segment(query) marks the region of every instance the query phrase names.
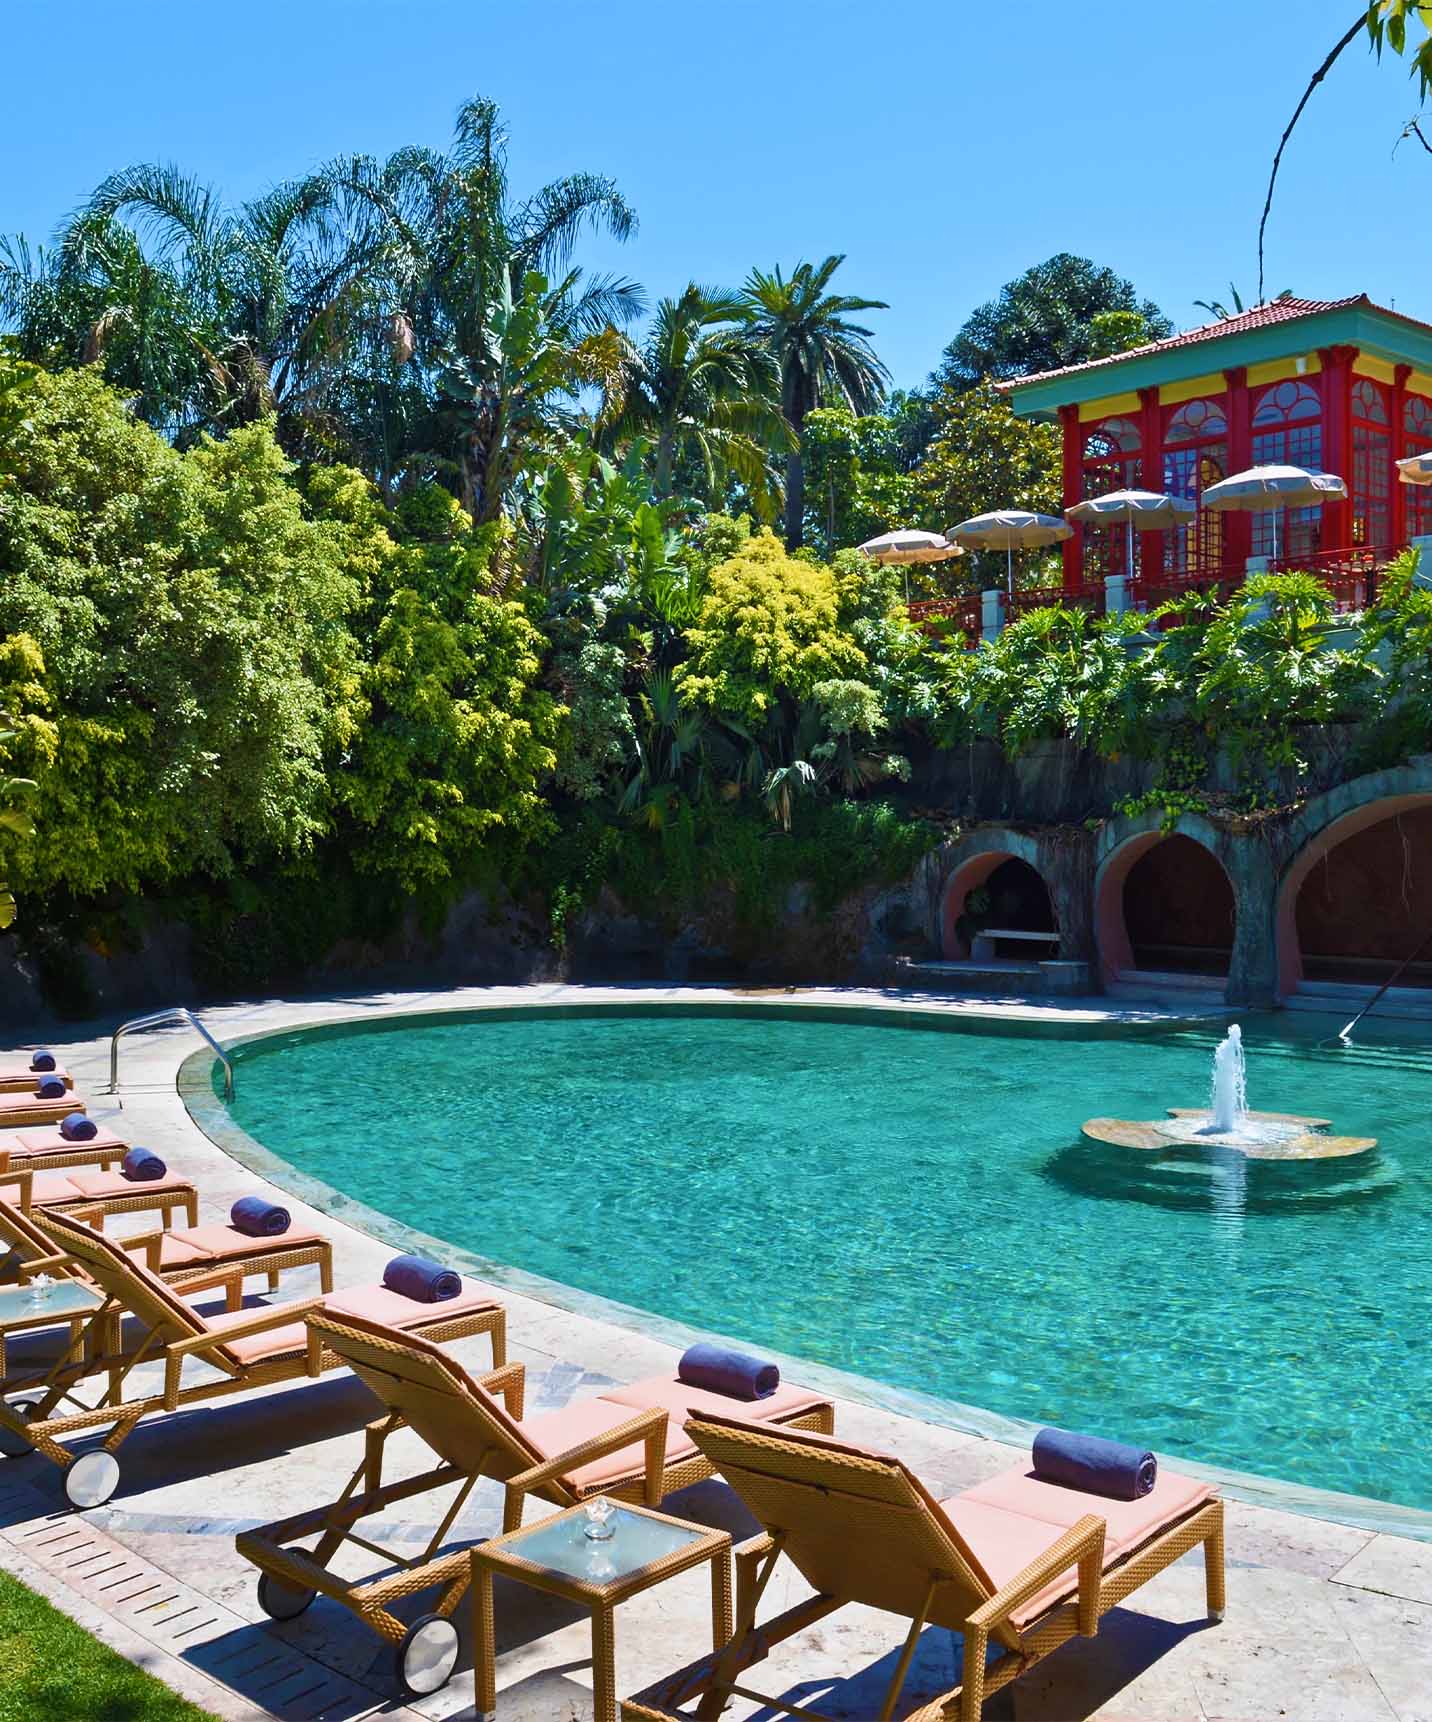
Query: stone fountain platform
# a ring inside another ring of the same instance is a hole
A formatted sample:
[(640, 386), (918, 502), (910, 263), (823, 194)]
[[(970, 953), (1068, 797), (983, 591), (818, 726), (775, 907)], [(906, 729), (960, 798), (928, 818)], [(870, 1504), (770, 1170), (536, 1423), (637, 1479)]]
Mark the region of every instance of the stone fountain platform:
[(1250, 1111), (1244, 1114), (1247, 1130), (1219, 1131), (1212, 1128), (1212, 1115), (1207, 1109), (1169, 1108), (1167, 1120), (1134, 1121), (1111, 1118), (1087, 1119), (1080, 1129), (1086, 1141), (1146, 1151), (1166, 1150), (1179, 1145), (1226, 1148), (1256, 1160), (1309, 1160), (1338, 1158), (1364, 1153), (1376, 1147), (1376, 1139), (1327, 1134), (1330, 1119), (1282, 1113)]

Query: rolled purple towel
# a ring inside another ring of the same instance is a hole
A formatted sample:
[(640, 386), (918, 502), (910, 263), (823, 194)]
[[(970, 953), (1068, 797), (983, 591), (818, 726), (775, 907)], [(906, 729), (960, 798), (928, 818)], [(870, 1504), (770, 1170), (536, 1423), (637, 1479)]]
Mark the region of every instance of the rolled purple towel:
[(780, 1383), (780, 1372), (777, 1364), (710, 1342), (698, 1342), (684, 1353), (678, 1365), (678, 1378), (682, 1383), (748, 1401), (766, 1398), (775, 1393)]
[(235, 1229), (248, 1236), (259, 1238), (280, 1236), (289, 1229), (292, 1217), (286, 1208), (259, 1195), (250, 1195), (237, 1200), (231, 1208), (230, 1223)]
[(1114, 1499), (1133, 1500), (1151, 1493), (1157, 1481), (1157, 1462), (1154, 1453), (1123, 1443), (1050, 1427), (1039, 1430), (1032, 1447), (1034, 1474), (1042, 1480)]
[(35, 1092), (38, 1098), (53, 1099), (63, 1098), (67, 1092), (64, 1080), (61, 1076), (53, 1074), (42, 1074), (35, 1085)]
[(167, 1173), (166, 1163), (156, 1154), (146, 1148), (138, 1146), (128, 1149), (121, 1162), (121, 1175), (132, 1181), (154, 1181), (164, 1178)]
[(431, 1303), (457, 1298), (462, 1290), (462, 1279), (458, 1273), (428, 1258), (413, 1254), (406, 1254), (391, 1260), (383, 1272), (383, 1285), (389, 1289), (416, 1301)]
[(67, 1115), (59, 1124), (59, 1131), (64, 1140), (76, 1142), (93, 1140), (98, 1133), (98, 1125), (83, 1113), (77, 1111)]
[(30, 1070), (37, 1072), (53, 1072), (56, 1068), (56, 1062), (55, 1055), (47, 1049), (36, 1049), (32, 1055), (29, 1066)]

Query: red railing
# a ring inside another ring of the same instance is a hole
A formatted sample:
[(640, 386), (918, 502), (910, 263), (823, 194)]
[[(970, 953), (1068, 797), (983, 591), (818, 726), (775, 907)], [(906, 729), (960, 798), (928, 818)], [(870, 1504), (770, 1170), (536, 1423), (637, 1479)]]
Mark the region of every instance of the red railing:
[[(1305, 572), (1312, 574), (1330, 589), (1338, 613), (1354, 613), (1369, 608), (1376, 600), (1379, 573), (1402, 547), (1355, 547), (1283, 555), (1269, 561), (1271, 573)], [(1148, 579), (1140, 577), (1131, 584), (1131, 601), (1135, 609), (1153, 609), (1163, 602), (1201, 592), (1224, 602), (1250, 578), (1242, 562), (1225, 562), (1176, 572), (1169, 571)]]
[[(1356, 547), (1277, 556), (1271, 572), (1311, 572), (1332, 591), (1336, 612), (1347, 615), (1366, 610), (1376, 602), (1380, 572), (1403, 547)], [(1134, 610), (1149, 611), (1168, 601), (1199, 595), (1224, 604), (1250, 577), (1243, 562), (1225, 561), (1136, 577), (1128, 586), (1128, 601)], [(999, 594), (1003, 619), (1012, 620), (1038, 609), (1058, 605), (1082, 608), (1097, 616), (1106, 611), (1106, 588), (1102, 581), (1069, 591), (1059, 587), (1016, 590), (1014, 594)], [(915, 625), (926, 627), (943, 617), (953, 619), (971, 647), (980, 641), (982, 629), (982, 601), (979, 593), (910, 602), (908, 612)]]
[(910, 620), (917, 626), (934, 631), (931, 625), (943, 619), (949, 619), (975, 643), (980, 639), (982, 627), (982, 598), (977, 592), (955, 596), (911, 601), (907, 607)]
[(1018, 589), (1012, 594), (1001, 594), (1001, 603), (1006, 619), (1012, 620), (1038, 609), (1059, 606), (1084, 609), (1095, 615), (1101, 615), (1105, 612), (1106, 591), (1102, 583), (1095, 585), (1087, 585), (1075, 590), (1067, 590), (1061, 587), (1037, 589)]

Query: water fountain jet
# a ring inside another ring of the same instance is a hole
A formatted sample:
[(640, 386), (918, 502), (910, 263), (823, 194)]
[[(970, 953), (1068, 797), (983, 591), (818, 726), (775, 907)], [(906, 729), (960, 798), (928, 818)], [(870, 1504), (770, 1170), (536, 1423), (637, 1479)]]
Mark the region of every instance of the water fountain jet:
[(1215, 1147), (1259, 1159), (1321, 1159), (1362, 1153), (1376, 1146), (1375, 1139), (1328, 1135), (1329, 1119), (1300, 1115), (1249, 1111), (1247, 1104), (1245, 1059), (1240, 1025), (1232, 1024), (1214, 1054), (1208, 1107), (1200, 1109), (1169, 1108), (1167, 1119), (1147, 1121), (1096, 1118), (1085, 1121), (1081, 1133), (1089, 1141), (1146, 1150), (1182, 1145)]

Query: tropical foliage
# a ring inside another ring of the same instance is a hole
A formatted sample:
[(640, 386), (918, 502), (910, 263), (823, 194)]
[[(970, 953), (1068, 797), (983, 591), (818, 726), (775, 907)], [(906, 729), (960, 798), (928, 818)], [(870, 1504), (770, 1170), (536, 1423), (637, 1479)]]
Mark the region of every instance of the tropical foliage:
[(972, 387), (985, 377), (1002, 379), (1077, 363), (1172, 333), (1172, 326), (1152, 302), (1139, 299), (1132, 284), (1111, 270), (1063, 252), (1030, 269), (1003, 288), (999, 296), (976, 309), (944, 351), (934, 379), (939, 385), (957, 390)]
[(1269, 795), (1269, 765), (1296, 791), (1313, 726), (1356, 723), (1366, 746), (1398, 755), (1432, 742), (1432, 610), (1409, 565), (1394, 571), (1354, 644), (1337, 643), (1327, 592), (1305, 576), (1271, 576), (1231, 598), (1164, 612), (1152, 640), (1132, 640), (1148, 618), (1097, 621), (1057, 606), (1023, 617), (979, 652), (909, 623), (905, 591), (990, 584), (976, 557), (908, 573), (867, 562), (851, 546), (890, 526), (948, 524), (996, 505), (1058, 506), (1057, 433), (1014, 417), (992, 377), (1114, 350), (1167, 327), (1125, 281), (1078, 258), (1056, 258), (1023, 276), (960, 332), (931, 388), (892, 395), (863, 315), (880, 305), (839, 285), (840, 256), (753, 271), (738, 291), (688, 283), (637, 325), (644, 297), (630, 280), (585, 275), (574, 260), (584, 234), (630, 234), (636, 217), (610, 180), (577, 172), (524, 197), (509, 192), (502, 127), (489, 102), (463, 108), (450, 149), (343, 159), (238, 211), (173, 170), (139, 166), (106, 181), (41, 257), (12, 241), (0, 278), (11, 331), (0, 344), (0, 905), (55, 1000), (84, 1009), (82, 947), (122, 948), (146, 911), (185, 923), (198, 973), (215, 988), (299, 975), (342, 940), (379, 944), (408, 922), (431, 928), (474, 886), (567, 939), (574, 912), (607, 889), (649, 914), (715, 916), (731, 948), (756, 947), (795, 885), (824, 913), (853, 888), (901, 876), (936, 836), (906, 785), (939, 746), (982, 744), (1012, 753), (1050, 739), (1146, 761), (1161, 806), (1212, 793), (1215, 755), (1231, 761), (1241, 806)]

